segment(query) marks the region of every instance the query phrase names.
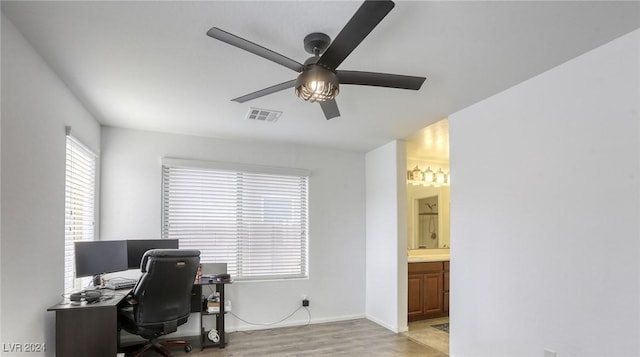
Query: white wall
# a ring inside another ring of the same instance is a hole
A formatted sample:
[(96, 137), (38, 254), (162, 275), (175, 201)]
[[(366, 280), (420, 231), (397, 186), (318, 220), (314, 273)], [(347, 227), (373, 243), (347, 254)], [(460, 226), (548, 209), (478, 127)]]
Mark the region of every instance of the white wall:
[(99, 149), (99, 125), (82, 106), (3, 14), (1, 24), (2, 28), (1, 49), (2, 60), (1, 65), (2, 104), (1, 111), (1, 204), (2, 208), (1, 229), (2, 333), (2, 343), (47, 343), (47, 355), (54, 355), (54, 314), (45, 310), (60, 300), (64, 289), (64, 217), (65, 195), (65, 125), (71, 125), (75, 134), (86, 144), (95, 150)]
[(405, 142), (393, 141), (366, 154), (366, 314), (367, 318), (395, 332), (407, 330), (407, 264), (406, 223), (406, 165)]
[[(4, 341), (2, 337), (2, 304), (2, 265), (0, 262), (0, 344)], [(0, 190), (0, 258), (2, 255), (2, 230), (1, 226), (2, 208), (2, 199), (1, 188)], [(2, 157), (1, 152), (2, 143), (1, 137), (2, 119), (2, 115), (0, 115), (0, 189), (2, 185), (1, 175), (2, 171), (1, 158)], [(5, 14), (0, 14), (0, 26)], [(0, 57), (0, 69), (2, 61)], [(2, 92), (1, 89), (1, 83), (0, 86), (0, 93)]]
[[(364, 317), (365, 223), (364, 154), (291, 145), (230, 141), (103, 127), (102, 131), (101, 222), (101, 239), (158, 238), (161, 233), (161, 157), (255, 164), (308, 169), (312, 172), (309, 183), (309, 249), (310, 279), (304, 280), (257, 282), (238, 282), (229, 287), (228, 297), (232, 302), (233, 312), (252, 322), (272, 322), (282, 319), (301, 305), (302, 296), (307, 295), (311, 302), (312, 322), (319, 322)], [(307, 323), (307, 314), (302, 310), (281, 325)], [(253, 328), (232, 317), (227, 316), (228, 330)], [(187, 333), (198, 326), (192, 320), (180, 333)]]
[(558, 352), (558, 356), (640, 356), (640, 190), (640, 86), (640, 30), (631, 33), (497, 95), (450, 116), (451, 171), (456, 180), (451, 191), (451, 356), (542, 356), (544, 347)]

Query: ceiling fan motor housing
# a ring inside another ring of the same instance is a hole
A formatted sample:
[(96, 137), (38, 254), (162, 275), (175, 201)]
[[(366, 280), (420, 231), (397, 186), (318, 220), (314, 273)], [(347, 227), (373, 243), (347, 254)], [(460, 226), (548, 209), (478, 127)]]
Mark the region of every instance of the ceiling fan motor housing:
[(303, 41), (305, 50), (309, 53), (315, 55), (313, 56), (318, 56), (322, 54), (328, 47), (331, 42), (331, 40), (329, 36), (323, 33), (316, 32), (310, 34), (305, 37)]

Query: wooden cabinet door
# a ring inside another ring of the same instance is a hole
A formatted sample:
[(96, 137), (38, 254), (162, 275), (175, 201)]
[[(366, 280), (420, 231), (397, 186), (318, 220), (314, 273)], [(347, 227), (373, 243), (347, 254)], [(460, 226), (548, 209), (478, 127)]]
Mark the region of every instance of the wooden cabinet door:
[(443, 275), (440, 273), (428, 273), (423, 275), (424, 293), (424, 303), (423, 312), (427, 315), (438, 315), (442, 313), (443, 309)]
[(423, 274), (417, 274), (413, 275), (408, 275), (408, 316), (410, 320), (414, 316), (418, 316), (423, 314), (423, 290)]

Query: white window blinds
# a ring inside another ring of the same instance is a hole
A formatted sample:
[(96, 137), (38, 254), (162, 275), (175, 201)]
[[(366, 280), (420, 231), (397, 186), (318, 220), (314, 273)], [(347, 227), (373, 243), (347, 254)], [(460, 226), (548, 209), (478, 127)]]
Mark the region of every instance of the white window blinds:
[(249, 168), (226, 164), (208, 164), (197, 167), (193, 164), (182, 165), (166, 159), (163, 165), (163, 221), (162, 230), (163, 238), (180, 239), (180, 248), (200, 249), (202, 262), (223, 262), (228, 264), (228, 272), (237, 280), (257, 280), (307, 277), (308, 237), (307, 221), (308, 172), (301, 170), (287, 170), (283, 174), (272, 168), (262, 168), (261, 172), (246, 172)]
[(97, 159), (95, 154), (70, 135), (66, 137), (66, 168), (65, 191), (65, 272), (64, 276), (65, 284), (65, 293), (82, 287), (83, 283), (80, 279), (75, 279), (74, 240), (94, 240), (95, 212), (96, 177), (96, 163)]

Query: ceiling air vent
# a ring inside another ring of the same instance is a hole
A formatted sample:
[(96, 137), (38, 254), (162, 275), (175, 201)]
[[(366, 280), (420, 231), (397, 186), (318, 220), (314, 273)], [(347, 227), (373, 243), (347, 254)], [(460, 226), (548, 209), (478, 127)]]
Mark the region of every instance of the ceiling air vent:
[(271, 122), (275, 122), (278, 120), (282, 113), (281, 111), (270, 110), (266, 109), (255, 108), (251, 107), (247, 115), (247, 119), (254, 120)]

